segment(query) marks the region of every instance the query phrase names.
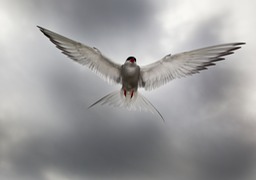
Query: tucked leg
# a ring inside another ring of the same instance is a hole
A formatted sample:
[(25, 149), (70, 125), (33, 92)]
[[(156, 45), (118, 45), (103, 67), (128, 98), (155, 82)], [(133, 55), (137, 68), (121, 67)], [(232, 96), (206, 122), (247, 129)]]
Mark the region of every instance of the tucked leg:
[(125, 98), (127, 93), (126, 89), (123, 89), (124, 93)]
[(132, 98), (134, 94), (134, 90), (132, 90), (131, 93), (131, 98)]

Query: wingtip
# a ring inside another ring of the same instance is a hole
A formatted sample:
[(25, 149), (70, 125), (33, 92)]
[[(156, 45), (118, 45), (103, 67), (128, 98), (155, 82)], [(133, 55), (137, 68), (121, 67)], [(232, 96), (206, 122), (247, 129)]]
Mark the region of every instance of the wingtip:
[(39, 30), (47, 36), (47, 33), (53, 33), (53, 32), (49, 30), (38, 25), (35, 27), (39, 28)]
[(247, 43), (245, 42), (240, 42), (233, 44), (237, 46), (240, 45), (245, 45)]
[(46, 35), (45, 32), (46, 29), (38, 25), (35, 27), (39, 28), (40, 31)]
[(38, 26), (35, 26), (41, 30), (45, 29), (41, 27), (42, 26), (37, 25)]

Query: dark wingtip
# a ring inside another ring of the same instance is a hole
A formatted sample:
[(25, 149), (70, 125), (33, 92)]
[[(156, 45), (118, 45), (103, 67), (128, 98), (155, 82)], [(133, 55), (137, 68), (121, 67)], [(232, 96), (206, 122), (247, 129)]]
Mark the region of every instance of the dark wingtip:
[(43, 32), (44, 30), (44, 28), (40, 26), (37, 25), (36, 27), (40, 29), (39, 30)]
[(247, 44), (244, 42), (240, 42), (233, 44), (236, 46), (243, 45)]
[[(47, 37), (51, 40), (50, 41), (57, 45), (60, 43), (56, 41), (48, 34), (49, 33), (49, 30), (46, 29), (40, 26), (37, 26), (42, 33)], [(47, 34), (47, 30), (48, 32)]]
[(49, 38), (50, 38), (48, 34), (46, 33), (44, 28), (40, 26), (37, 26), (42, 33)]

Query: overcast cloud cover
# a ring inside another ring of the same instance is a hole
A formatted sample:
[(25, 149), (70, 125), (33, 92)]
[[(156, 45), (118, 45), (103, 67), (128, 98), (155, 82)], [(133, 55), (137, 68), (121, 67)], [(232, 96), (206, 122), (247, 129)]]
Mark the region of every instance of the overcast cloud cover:
[[(66, 0), (0, 0), (0, 150), (0, 180), (63, 180), (106, 179), (160, 179), (183, 180), (252, 180), (256, 178), (256, 110), (255, 56), (256, 38), (255, 32), (256, 26), (255, 0), (234, 1), (230, 0), (157, 0), (74, 0), (70, 1)], [(124, 110), (98, 106), (88, 111), (88, 106), (107, 93), (120, 88), (118, 85), (109, 85), (86, 68), (74, 63), (63, 55), (54, 46), (38, 29), (36, 24), (99, 49), (107, 56), (121, 64), (130, 55), (137, 57), (138, 63), (144, 65), (159, 59), (166, 55), (222, 43), (241, 41), (248, 43), (243, 48), (208, 70), (187, 78), (175, 80), (164, 86), (151, 92), (142, 91), (149, 100), (155, 105), (165, 118), (165, 124), (156, 116), (143, 112), (128, 112)]]

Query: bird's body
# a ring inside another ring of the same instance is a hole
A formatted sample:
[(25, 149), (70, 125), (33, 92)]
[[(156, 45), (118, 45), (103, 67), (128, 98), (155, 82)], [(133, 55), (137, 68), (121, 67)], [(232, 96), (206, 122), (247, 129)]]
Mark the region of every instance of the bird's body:
[(174, 79), (194, 74), (206, 69), (210, 66), (214, 65), (218, 61), (224, 60), (224, 56), (232, 54), (244, 44), (240, 42), (236, 43), (230, 43), (217, 45), (186, 52), (170, 55), (170, 54), (151, 64), (141, 67), (137, 65), (136, 58), (131, 56), (127, 58), (124, 64), (122, 65), (115, 63), (103, 55), (101, 53), (98, 49), (90, 47), (70, 39), (46, 29), (38, 26), (39, 29), (66, 55), (75, 61), (86, 66), (108, 81), (120, 84), (122, 85), (121, 90), (113, 92), (105, 96), (90, 106), (91, 107), (97, 104), (105, 104), (117, 107), (124, 107), (133, 110), (147, 110), (159, 115), (163, 119), (162, 115), (159, 112), (145, 97), (138, 93), (138, 87), (143, 88), (146, 90), (151, 90), (163, 85)]
[(121, 69), (122, 89), (124, 93), (124, 97), (125, 96), (128, 94), (132, 95), (131, 96), (132, 99), (133, 95), (133, 94), (137, 92), (139, 80), (140, 78), (140, 67), (135, 63), (128, 60), (121, 66)]

